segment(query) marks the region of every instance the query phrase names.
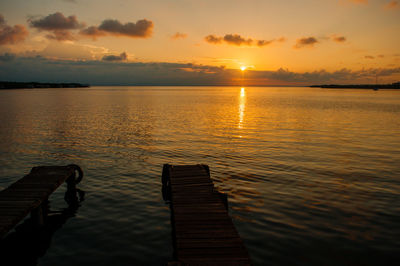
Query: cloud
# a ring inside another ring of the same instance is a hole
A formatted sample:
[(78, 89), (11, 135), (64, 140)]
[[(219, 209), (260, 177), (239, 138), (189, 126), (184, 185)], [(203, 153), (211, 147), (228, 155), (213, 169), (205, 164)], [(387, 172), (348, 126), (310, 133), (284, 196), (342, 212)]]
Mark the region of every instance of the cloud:
[(225, 38), (223, 38), (226, 43), (239, 46), (242, 45), (248, 45), (248, 46), (252, 45), (253, 41), (251, 38), (245, 39), (247, 38), (244, 38), (238, 34), (228, 34), (223, 37)]
[(281, 37), (277, 39), (267, 40), (258, 40), (256, 41), (256, 45), (260, 47), (264, 46), (269, 45), (275, 42), (281, 42), (281, 43), (286, 41), (286, 38), (285, 37)]
[(398, 2), (399, 1), (393, 1), (393, 0), (389, 2), (384, 5), (384, 9), (387, 10), (391, 10), (400, 8), (400, 6)]
[(314, 45), (315, 44), (319, 42), (315, 37), (302, 37), (304, 38), (297, 39), (294, 48), (299, 49), (305, 47), (313, 47)]
[(261, 46), (260, 47), (268, 45), (272, 43), (274, 41), (272, 40), (267, 40), (269, 41), (265, 40), (258, 40), (257, 42), (257, 46)]
[(73, 3), (77, 3), (77, 1), (75, 0), (63, 0), (61, 1)]
[(122, 35), (130, 37), (139, 37), (146, 38), (151, 36), (153, 27), (153, 22), (145, 19), (139, 20), (135, 23), (129, 22), (125, 24), (120, 23), (118, 20), (114, 20), (108, 19), (110, 20), (104, 20), (99, 27), (100, 30), (110, 33), (110, 34), (119, 36)]
[(109, 35), (118, 36), (123, 36), (135, 38), (147, 38), (151, 36), (154, 25), (153, 22), (145, 19), (139, 20), (136, 23), (130, 22), (123, 24), (117, 20), (107, 19), (102, 22), (99, 26), (92, 26), (80, 31), (80, 34), (88, 36), (94, 39), (98, 37)]
[(338, 43), (342, 43), (346, 42), (347, 38), (346, 40), (346, 37), (342, 36), (338, 36), (334, 35), (331, 37), (332, 40)]
[(71, 15), (71, 16), (66, 17), (60, 12), (56, 12), (56, 13), (48, 15), (48, 16), (38, 19), (29, 19), (28, 21), (31, 27), (36, 28), (42, 30), (52, 31), (57, 30), (71, 30), (78, 29), (84, 27), (84, 24), (79, 22), (76, 17), (76, 16)]
[(222, 37), (218, 37), (214, 35), (209, 35), (205, 37), (205, 41), (212, 44), (218, 44), (222, 43), (223, 39)]
[(96, 38), (99, 37), (106, 36), (107, 34), (107, 33), (103, 31), (98, 29), (99, 28), (95, 26), (91, 26), (87, 28), (80, 31), (80, 34), (83, 35), (91, 37), (94, 40), (98, 39)]
[(382, 54), (381, 54), (376, 57), (382, 58), (386, 57)]
[(5, 54), (1, 54), (0, 57), (0, 62), (8, 62), (13, 60), (16, 56), (15, 54), (9, 53), (3, 53)]
[(17, 25), (11, 26), (7, 25), (5, 20), (3, 16), (0, 13), (0, 45), (13, 44), (15, 44), (24, 41), (29, 34), (28, 30), (22, 25)]
[(224, 42), (227, 44), (232, 45), (239, 46), (243, 45), (250, 46), (256, 46), (261, 47), (269, 45), (273, 43), (274, 42), (282, 42), (286, 41), (286, 38), (282, 37), (278, 39), (266, 40), (258, 40), (250, 38), (245, 38), (238, 34), (227, 34), (223, 37), (221, 37), (213, 35), (209, 35), (204, 38), (206, 42), (210, 43), (211, 44), (220, 44)]
[(365, 59), (373, 59), (376, 57), (369, 55), (364, 56)]
[(187, 37), (187, 34), (178, 32), (176, 32), (172, 37), (171, 35), (171, 39), (175, 40), (179, 39), (183, 39)]
[(56, 30), (55, 32), (54, 30), (52, 34), (48, 34), (47, 33), (46, 38), (53, 40), (62, 41), (75, 40), (75, 38), (73, 34), (69, 31), (63, 30)]
[(77, 17), (73, 15), (66, 17), (61, 12), (57, 12), (49, 15), (38, 19), (29, 18), (28, 21), (31, 27), (35, 28), (41, 31), (46, 31), (51, 32), (45, 36), (49, 39), (60, 41), (71, 40), (75, 39), (71, 31), (72, 30), (80, 29), (86, 25), (78, 21)]
[(285, 42), (287, 39), (285, 37), (281, 37), (279, 38), (275, 41), (281, 42)]
[(103, 56), (102, 60), (105, 61), (123, 61), (127, 60), (127, 54), (124, 52), (119, 55), (107, 55)]

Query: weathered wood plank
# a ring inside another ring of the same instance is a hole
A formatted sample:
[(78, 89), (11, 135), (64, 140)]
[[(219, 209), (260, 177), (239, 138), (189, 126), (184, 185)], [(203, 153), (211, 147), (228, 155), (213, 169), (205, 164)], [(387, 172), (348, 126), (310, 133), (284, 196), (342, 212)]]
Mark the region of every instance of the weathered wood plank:
[(78, 170), (81, 180), (82, 172), (78, 166), (74, 165), (68, 166), (52, 166), (34, 167), (29, 174), (14, 183), (4, 190), (0, 192), (0, 238), (5, 234), (24, 218), (28, 214), (33, 211), (49, 198), (49, 196), (63, 183), (69, 178), (73, 178), (75, 175), (75, 170)]
[(168, 179), (168, 182), (171, 195), (171, 206), (174, 237), (176, 259), (186, 265), (251, 265), (250, 259), (242, 240), (233, 224), (231, 219), (221, 198), (215, 190), (214, 185), (209, 175), (208, 166), (200, 165), (190, 165), (176, 166), (166, 165), (163, 169), (163, 180)]
[(201, 231), (181, 232), (183, 233), (177, 232), (175, 234), (175, 238), (178, 239), (205, 239), (226, 238), (230, 238), (237, 237), (237, 232), (232, 230), (209, 230), (205, 231), (203, 230), (199, 230)]
[(199, 257), (201, 258), (205, 256), (211, 257), (238, 258), (245, 258), (247, 255), (246, 249), (236, 246), (236, 247), (214, 248), (187, 248), (179, 249), (178, 251), (179, 255), (184, 256)]

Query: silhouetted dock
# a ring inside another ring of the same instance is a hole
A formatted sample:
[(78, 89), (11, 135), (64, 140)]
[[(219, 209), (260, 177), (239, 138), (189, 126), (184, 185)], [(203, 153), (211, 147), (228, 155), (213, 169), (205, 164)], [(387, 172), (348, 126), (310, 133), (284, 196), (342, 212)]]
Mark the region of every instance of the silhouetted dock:
[(173, 233), (174, 255), (175, 260), (184, 265), (251, 265), (250, 258), (242, 240), (233, 224), (231, 219), (228, 213), (226, 197), (214, 189), (208, 166), (204, 165), (185, 165), (173, 166), (168, 164), (164, 166), (162, 179), (164, 188), (164, 193), (167, 194), (171, 204), (171, 220)]
[[(71, 190), (73, 196), (75, 196), (75, 185), (81, 181), (83, 174), (78, 165), (69, 165), (67, 166), (44, 166), (32, 168), (30, 173), (0, 192), (0, 239), (6, 234), (30, 213), (33, 219), (38, 226), (43, 225), (46, 215), (46, 205), (49, 197), (62, 183), (67, 182), (68, 186), (68, 190)], [(80, 174), (76, 177), (75, 171)]]

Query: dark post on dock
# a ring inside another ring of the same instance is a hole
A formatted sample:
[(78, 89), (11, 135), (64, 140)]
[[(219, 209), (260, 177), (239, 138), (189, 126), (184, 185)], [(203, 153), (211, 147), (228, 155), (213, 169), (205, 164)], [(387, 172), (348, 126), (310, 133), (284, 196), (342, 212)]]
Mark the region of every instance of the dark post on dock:
[(215, 190), (211, 177), (208, 165), (177, 165), (175, 166), (166, 164), (163, 168), (162, 178), (164, 199), (170, 202), (172, 231), (174, 250), (174, 262), (169, 264), (186, 265), (251, 265), (250, 258), (242, 240), (233, 224), (228, 212), (226, 197), (222, 194)]
[[(68, 200), (67, 195), (72, 195), (71, 199), (75, 196), (76, 190), (75, 185), (79, 183), (83, 177), (83, 173), (80, 167), (76, 165), (69, 165), (67, 166), (47, 166), (33, 167), (30, 173), (0, 192), (0, 239), (21, 221), (30, 213), (32, 219), (39, 228), (44, 224), (46, 217), (46, 208), (49, 196), (63, 183), (67, 183), (68, 190), (66, 194), (66, 200)], [(78, 176), (75, 175), (77, 171)]]

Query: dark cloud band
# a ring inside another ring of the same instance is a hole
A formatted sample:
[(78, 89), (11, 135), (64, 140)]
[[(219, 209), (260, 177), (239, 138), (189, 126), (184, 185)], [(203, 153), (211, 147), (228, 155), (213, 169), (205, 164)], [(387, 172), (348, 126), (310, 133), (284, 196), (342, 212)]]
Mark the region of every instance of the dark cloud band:
[[(61, 80), (102, 85), (174, 85), (240, 85), (240, 70), (206, 65), (156, 62), (148, 63), (123, 61), (124, 55), (107, 56), (100, 61), (91, 60), (85, 61), (48, 59), (41, 57), (16, 57), (11, 55), (13, 59), (9, 60), (10, 55), (4, 55), (0, 58), (6, 58), (7, 64), (0, 63), (0, 80), (7, 80), (30, 81), (34, 80), (43, 81), (57, 81)], [(395, 81), (400, 77), (400, 67), (393, 68), (376, 68), (356, 70), (342, 69), (335, 71), (318, 70), (307, 72), (295, 72), (282, 68), (271, 71), (264, 71), (248, 70), (246, 74), (246, 80), (248, 84), (257, 85), (288, 84), (313, 84), (346, 83), (350, 84), (368, 82), (375, 79), (376, 75), (383, 79)], [(109, 61), (112, 61), (115, 67), (110, 68)]]

